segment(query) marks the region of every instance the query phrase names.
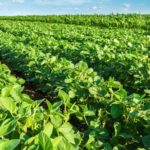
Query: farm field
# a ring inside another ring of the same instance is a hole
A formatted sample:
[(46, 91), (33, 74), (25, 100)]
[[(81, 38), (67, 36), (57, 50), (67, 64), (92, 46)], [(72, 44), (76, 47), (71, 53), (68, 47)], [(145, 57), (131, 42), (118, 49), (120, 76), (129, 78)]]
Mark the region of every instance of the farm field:
[(0, 17), (0, 116), (0, 150), (51, 150), (83, 150), (97, 150), (101, 149), (108, 150), (131, 150), (135, 149), (142, 150), (150, 149), (150, 50), (150, 19), (149, 15), (131, 15), (87, 16), (82, 15), (78, 16), (51, 16), (5, 17)]

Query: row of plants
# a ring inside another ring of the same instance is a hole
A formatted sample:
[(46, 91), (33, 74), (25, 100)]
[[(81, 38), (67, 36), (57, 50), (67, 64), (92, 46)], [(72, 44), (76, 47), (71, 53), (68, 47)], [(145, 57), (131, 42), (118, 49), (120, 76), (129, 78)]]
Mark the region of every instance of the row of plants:
[[(73, 102), (72, 96), (60, 90), (58, 95), (60, 98), (52, 104), (46, 100), (45, 101), (47, 105), (47, 110), (39, 105), (44, 102), (43, 100), (32, 101), (28, 95), (22, 93), (24, 80), (16, 78), (10, 74), (10, 70), (4, 65), (0, 65), (0, 111), (1, 116), (0, 121), (1, 125), (0, 130), (0, 148), (4, 150), (22, 149), (26, 150), (27, 149), (35, 150), (42, 149), (47, 150), (52, 149), (57, 150), (72, 150), (85, 148), (91, 150), (99, 149), (99, 148), (108, 150), (113, 148), (114, 150), (119, 149), (131, 149), (136, 148), (141, 149), (145, 149), (150, 147), (149, 143), (150, 137), (149, 133), (150, 129), (150, 117), (150, 101), (142, 96), (135, 94), (128, 96), (126, 92), (122, 87), (120, 83), (111, 79), (103, 84), (103, 91), (105, 89), (105, 96), (93, 99), (93, 98), (85, 103), (83, 102), (78, 103), (78, 101)], [(78, 119), (83, 127), (77, 128), (75, 122), (71, 119)], [(73, 126), (68, 122), (74, 123)]]
[(115, 28), (113, 27), (120, 28), (140, 28), (149, 29), (150, 27), (150, 17), (149, 15), (133, 14), (113, 14), (109, 15), (62, 15), (40, 16), (16, 16), (12, 17), (8, 16), (1, 16), (0, 19), (3, 20), (23, 21), (32, 21), (30, 22), (37, 21), (49, 23), (75, 24), (76, 25), (97, 26), (103, 28)]
[[(150, 147), (149, 142), (150, 137), (149, 133), (150, 129), (150, 105), (149, 92), (148, 88), (143, 95), (136, 94), (132, 94), (126, 91), (120, 83), (111, 78), (105, 81), (93, 68), (90, 68), (86, 62), (82, 60), (75, 64), (64, 57), (60, 57), (53, 55), (50, 53), (45, 53), (41, 50), (29, 44), (24, 44), (22, 41), (18, 43), (17, 36), (9, 32), (3, 30), (0, 34), (0, 59), (6, 63), (14, 70), (22, 74), (27, 81), (36, 85), (37, 89), (52, 96), (55, 103), (46, 102), (48, 107), (45, 111), (44, 107), (40, 107), (41, 101), (32, 102), (36, 105), (35, 112), (40, 113), (35, 116), (29, 101), (30, 110), (27, 110), (28, 117), (24, 119), (25, 109), (24, 108), (27, 104), (21, 108), (22, 112), (21, 117), (23, 122), (20, 130), (22, 131), (25, 119), (32, 117), (26, 124), (26, 126), (30, 125), (29, 129), (25, 127), (25, 133), (27, 133), (28, 137), (31, 141), (26, 148), (24, 141), (21, 147), (28, 149), (40, 149), (41, 147), (46, 150), (53, 149), (85, 149), (92, 150), (104, 149), (108, 150), (115, 149), (146, 149)], [(20, 132), (17, 134), (12, 134), (12, 136), (8, 136), (10, 139), (15, 137), (15, 135), (21, 135)], [(10, 93), (13, 93), (8, 91), (8, 97), (14, 98)], [(47, 128), (44, 133), (40, 131), (46, 126)], [(50, 125), (43, 124), (48, 120)], [(22, 137), (26, 140), (26, 136)], [(20, 104), (16, 102), (17, 106)], [(35, 136), (40, 133), (41, 135)], [(18, 91), (16, 88), (14, 91)]]
[[(61, 106), (65, 103), (64, 99), (57, 101), (52, 104), (48, 101), (43, 99), (44, 100), (38, 100), (34, 101), (26, 94), (22, 93), (23, 89), (22, 83), (26, 82), (22, 79), (19, 79), (12, 75), (11, 75), (10, 71), (6, 65), (0, 64), (0, 149), (3, 150), (14, 150), (12, 149), (19, 150), (41, 150), (39, 149), (48, 150), (71, 150), (78, 149), (81, 142), (81, 137), (78, 131), (68, 122), (69, 114), (66, 114), (61, 111)], [(43, 103), (47, 104), (48, 109), (44, 109), (41, 105)], [(59, 96), (63, 97), (64, 92), (60, 90)]]
[[(9, 36), (5, 38), (9, 38), (11, 33), (16, 39), (12, 39), (14, 44), (18, 45), (22, 44), (25, 48), (28, 47), (28, 49), (36, 49), (36, 51), (41, 51), (45, 55), (50, 55), (54, 56), (58, 59), (64, 58), (74, 63), (75, 64), (82, 60), (88, 64), (88, 66), (93, 68), (99, 75), (108, 80), (110, 76), (114, 77), (118, 82), (119, 80), (128, 91), (144, 93), (144, 89), (145, 90), (150, 88), (150, 71), (150, 63), (149, 57), (150, 53), (149, 48), (150, 40), (148, 32), (144, 30), (131, 30), (127, 29), (125, 30), (119, 29), (114, 29), (110, 30), (108, 29), (102, 30), (97, 28), (81, 27), (72, 26), (64, 25), (48, 25), (43, 23), (39, 24), (35, 23), (34, 24), (26, 22), (17, 22), (17, 27), (15, 22), (4, 21), (0, 24), (0, 28), (3, 33), (1, 34)], [(2, 46), (4, 42), (2, 37)]]

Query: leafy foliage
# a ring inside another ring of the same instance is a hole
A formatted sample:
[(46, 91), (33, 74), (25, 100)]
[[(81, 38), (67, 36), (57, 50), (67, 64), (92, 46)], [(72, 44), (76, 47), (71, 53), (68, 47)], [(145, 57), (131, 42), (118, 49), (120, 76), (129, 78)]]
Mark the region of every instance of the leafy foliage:
[[(24, 80), (16, 78), (10, 74), (10, 70), (4, 65), (0, 64), (0, 145), (4, 150), (11, 149), (36, 150), (44, 149), (65, 150), (84, 149), (91, 150), (108, 149), (149, 149), (150, 117), (150, 105), (149, 90), (150, 86), (149, 81), (150, 77), (149, 50), (150, 39), (147, 30), (144, 30), (142, 23), (138, 25), (138, 31), (125, 28), (126, 29), (101, 29), (94, 27), (67, 25), (38, 23), (34, 22), (19, 21), (15, 22), (11, 21), (0, 21), (0, 59), (7, 64), (13, 70), (22, 74), (26, 81), (35, 85), (37, 90), (53, 97), (53, 103), (45, 99), (34, 101), (27, 95), (22, 92)], [(47, 108), (43, 108), (41, 104), (46, 105)], [(107, 26), (110, 23), (108, 18)], [(117, 22), (118, 26), (123, 25)], [(131, 23), (131, 28), (135, 26)]]
[[(48, 103), (50, 105), (49, 110), (46, 110), (40, 105), (42, 101), (32, 101), (28, 95), (22, 93), (22, 87), (20, 83), (23, 80), (17, 79), (11, 75), (9, 69), (4, 65), (0, 65), (0, 70), (3, 70), (3, 72), (0, 72), (0, 83), (6, 82), (1, 86), (0, 93), (0, 145), (0, 149), (4, 150), (23, 149), (23, 150), (30, 149), (40, 149), (41, 146), (43, 150), (55, 149), (59, 149), (60, 146), (63, 145), (62, 148), (63, 149), (69, 145), (73, 149), (78, 148), (81, 140), (80, 136), (76, 133), (71, 124), (67, 123), (66, 116), (61, 111), (60, 106), (55, 107), (57, 103), (52, 104)], [(56, 141), (57, 138), (62, 140), (55, 142), (50, 141)], [(55, 124), (59, 121), (59, 125)], [(53, 118), (56, 120), (53, 122)], [(12, 78), (14, 79), (12, 82)]]
[(23, 21), (32, 21), (30, 22), (36, 21), (49, 23), (70, 24), (88, 26), (97, 26), (103, 28), (110, 28), (114, 27), (119, 28), (140, 28), (149, 29), (150, 18), (149, 15), (133, 14), (126, 14), (128, 15), (122, 14), (112, 14), (110, 15), (61, 15), (39, 16), (16, 16), (12, 17), (6, 16), (1, 16), (0, 19), (3, 20)]

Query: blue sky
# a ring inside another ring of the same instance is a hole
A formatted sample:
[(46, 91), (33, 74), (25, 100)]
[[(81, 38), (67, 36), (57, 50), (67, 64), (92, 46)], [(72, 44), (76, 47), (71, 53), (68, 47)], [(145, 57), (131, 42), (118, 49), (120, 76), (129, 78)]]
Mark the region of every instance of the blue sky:
[(58, 14), (101, 14), (120, 13), (146, 13), (150, 14), (150, 0), (0, 0), (0, 14), (1, 16), (6, 15), (39, 15)]

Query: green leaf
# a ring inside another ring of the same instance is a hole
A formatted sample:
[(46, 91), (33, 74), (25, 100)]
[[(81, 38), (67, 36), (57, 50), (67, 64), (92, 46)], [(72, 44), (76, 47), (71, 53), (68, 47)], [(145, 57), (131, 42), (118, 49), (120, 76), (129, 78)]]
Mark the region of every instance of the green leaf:
[(110, 77), (108, 83), (109, 86), (117, 89), (121, 88), (123, 86), (119, 83), (121, 82), (115, 81), (114, 80), (114, 79)]
[(94, 141), (95, 143), (95, 138), (91, 135), (89, 135), (89, 138), (85, 146), (87, 149), (90, 149), (91, 146), (90, 146)]
[(51, 137), (51, 135), (53, 131), (53, 125), (51, 123), (47, 123), (44, 127), (44, 131), (43, 132), (49, 137)]
[(116, 137), (119, 133), (121, 129), (121, 126), (119, 122), (115, 122), (114, 125), (115, 135)]
[(122, 116), (123, 114), (123, 109), (122, 104), (117, 103), (119, 104), (115, 103), (113, 104), (112, 104), (111, 108), (111, 112), (112, 118), (116, 119)]
[(124, 132), (120, 133), (117, 135), (125, 139), (129, 139), (133, 138), (132, 134)]
[(142, 100), (142, 96), (141, 96), (138, 94), (133, 94), (132, 97), (132, 101), (135, 103), (140, 103)]
[(57, 137), (53, 139), (52, 138), (52, 142), (54, 150), (59, 150), (59, 145), (63, 138), (62, 136), (59, 136)]
[(0, 126), (0, 136), (3, 136), (8, 134), (14, 130), (16, 125), (16, 120), (15, 120), (8, 119), (4, 121)]
[(16, 77), (11, 75), (12, 76), (9, 76), (8, 80), (11, 82), (15, 83), (17, 81)]
[(12, 86), (6, 86), (6, 87), (2, 89), (1, 95), (4, 97), (8, 97), (10, 94), (10, 92), (12, 88)]
[(143, 143), (146, 148), (150, 148), (150, 135), (146, 135), (148, 136), (144, 136), (142, 140)]
[(72, 81), (71, 77), (70, 79), (65, 79), (65, 83), (71, 83)]
[(20, 141), (19, 139), (13, 139), (11, 140), (0, 140), (0, 150), (13, 150), (19, 145)]
[(73, 91), (69, 91), (69, 96), (70, 98), (74, 98), (75, 96), (75, 92)]
[(52, 105), (47, 99), (46, 102), (49, 112), (51, 112), (52, 108)]
[(117, 44), (121, 43), (119, 42), (118, 39), (114, 39), (114, 42)]
[(87, 63), (86, 63), (82, 61), (80, 61), (78, 65), (79, 69), (79, 70), (84, 71), (85, 71), (89, 68), (88, 67)]
[(26, 140), (24, 144), (27, 145), (31, 145), (34, 141), (37, 137), (38, 139), (38, 136), (33, 136), (35, 137), (31, 137), (27, 139)]
[(59, 94), (59, 96), (66, 105), (69, 103), (70, 103), (70, 98), (68, 94), (61, 90), (60, 89), (58, 96)]
[(8, 97), (0, 97), (0, 104), (11, 113), (15, 112), (16, 108), (15, 102), (14, 102), (12, 98)]
[(96, 87), (90, 87), (89, 90), (90, 94), (95, 95), (97, 95), (98, 91)]
[(104, 150), (112, 150), (112, 148), (110, 144), (108, 143), (104, 143)]
[(21, 97), (23, 101), (24, 102), (28, 104), (32, 104), (34, 101), (30, 98), (31, 97), (26, 94), (22, 94)]
[(87, 111), (83, 113), (85, 114), (83, 115), (88, 116), (94, 116), (95, 114), (95, 112), (90, 110)]
[(39, 135), (39, 142), (43, 150), (52, 150), (53, 148), (53, 144), (52, 146), (51, 139), (43, 132), (42, 131)]
[[(64, 103), (61, 101), (57, 102), (55, 102), (52, 106), (53, 111), (57, 111), (61, 108), (59, 107)], [(48, 106), (50, 106), (49, 108), (50, 110), (51, 105)]]
[(11, 95), (17, 102), (21, 102), (22, 100), (20, 96), (22, 89), (20, 85), (19, 84), (15, 84), (11, 90), (10, 95), (11, 93)]
[(74, 132), (70, 123), (67, 122), (65, 123), (59, 128), (59, 133), (60, 131), (63, 135), (70, 143), (75, 144), (75, 137)]
[(108, 139), (109, 137), (109, 133), (107, 129), (106, 128), (102, 128), (97, 132), (99, 133), (99, 137), (103, 139)]
[(58, 115), (50, 115), (51, 122), (54, 126), (56, 128), (62, 125), (63, 121), (61, 117)]
[(44, 114), (40, 112), (41, 113), (36, 113), (34, 116), (34, 118), (36, 122), (43, 121), (44, 117)]
[(22, 85), (23, 84), (25, 83), (25, 80), (23, 79), (18, 79), (18, 83)]
[(150, 90), (146, 89), (145, 91), (144, 89), (144, 92), (150, 95)]
[(76, 146), (77, 147), (74, 146), (65, 139), (64, 137), (60, 136), (54, 139), (53, 140), (52, 142), (54, 146), (54, 150), (73, 150), (80, 149)]
[(119, 100), (120, 100), (124, 99), (127, 95), (127, 94), (126, 90), (122, 89), (120, 89), (120, 90), (114, 93), (115, 98)]

